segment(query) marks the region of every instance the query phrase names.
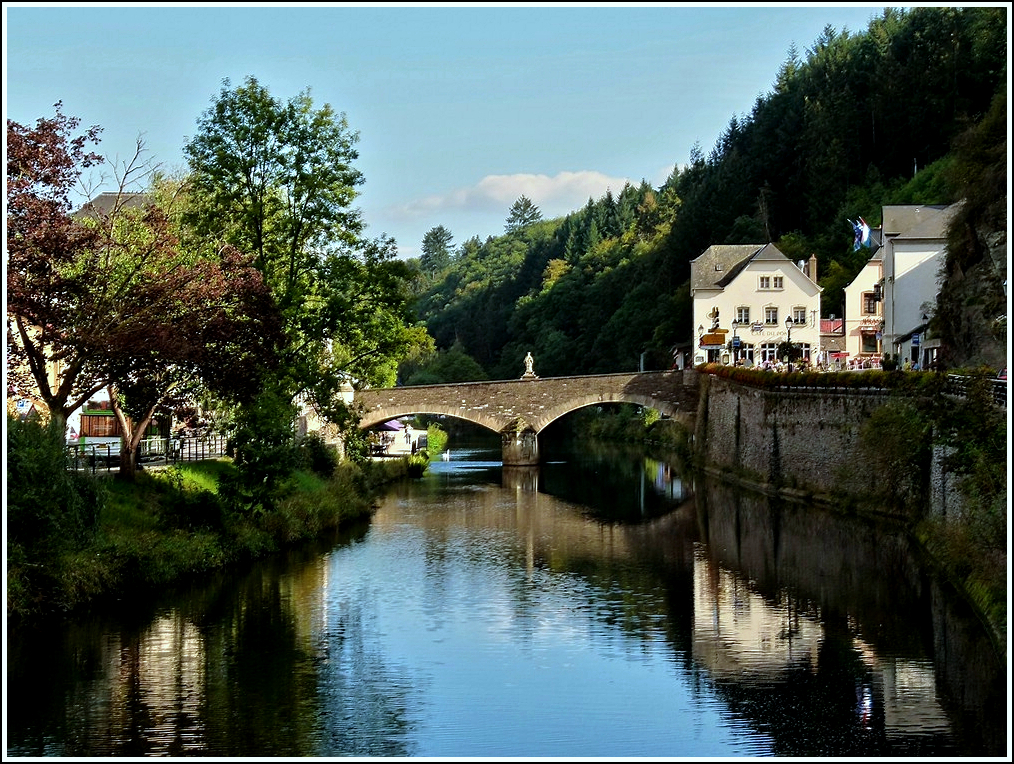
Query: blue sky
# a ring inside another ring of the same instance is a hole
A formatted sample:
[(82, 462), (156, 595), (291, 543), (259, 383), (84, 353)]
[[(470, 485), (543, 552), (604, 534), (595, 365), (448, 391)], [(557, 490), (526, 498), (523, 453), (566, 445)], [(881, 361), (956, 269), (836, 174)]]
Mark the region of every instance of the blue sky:
[(182, 149), (226, 77), (235, 85), (251, 74), (277, 98), (285, 100), (308, 88), (316, 105), (331, 104), (359, 134), (357, 168), (366, 176), (357, 201), (372, 237), (385, 233), (396, 238), (402, 257), (418, 256), (424, 234), (439, 224), (451, 231), (455, 247), (469, 238), (501, 235), (510, 205), (524, 193), (549, 218), (567, 214), (628, 182), (661, 185), (675, 164), (684, 164), (695, 141), (707, 155), (733, 116), (749, 115), (756, 98), (768, 93), (793, 44), (802, 58), (825, 27), (861, 33), (885, 6), (869, 4), (814, 5), (644, 4), (640, 5), (506, 4), (66, 4), (4, 3), (4, 111), (7, 118), (26, 125), (53, 114), (53, 103), (63, 101), (63, 112), (104, 129), (98, 150), (115, 161), (129, 158), (140, 135), (151, 159), (170, 169), (183, 167)]

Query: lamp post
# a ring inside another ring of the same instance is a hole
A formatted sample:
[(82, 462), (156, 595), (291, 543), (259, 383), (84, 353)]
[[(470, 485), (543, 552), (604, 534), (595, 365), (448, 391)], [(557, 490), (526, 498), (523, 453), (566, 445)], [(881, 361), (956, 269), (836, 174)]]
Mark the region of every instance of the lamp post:
[(738, 332), (739, 322), (735, 318), (731, 323), (734, 334), (732, 341), (733, 355), (733, 365), (736, 366), (738, 361), (738, 350), (739, 344), (737, 330)]
[(791, 315), (787, 315), (785, 321), (785, 325), (787, 332), (788, 358), (788, 368), (791, 373), (792, 367), (791, 363), (793, 354), (792, 352), (791, 329), (794, 323)]

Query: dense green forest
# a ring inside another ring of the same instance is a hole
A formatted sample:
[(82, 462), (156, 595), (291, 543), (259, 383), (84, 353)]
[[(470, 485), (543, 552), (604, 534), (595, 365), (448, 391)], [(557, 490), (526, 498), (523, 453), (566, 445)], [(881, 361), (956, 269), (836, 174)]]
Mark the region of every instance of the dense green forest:
[[(522, 196), (508, 212), (504, 235), (453, 245), (453, 233), (439, 225), (426, 234), (417, 267), (415, 311), (436, 342), (436, 349), (402, 363), (399, 376), (403, 385), (519, 377), (525, 352), (533, 352), (539, 376), (625, 371), (639, 368), (669, 368), (672, 346), (691, 341), (690, 262), (713, 243), (773, 243), (793, 261), (817, 256), (823, 316), (843, 314), (843, 291), (869, 256), (869, 250), (854, 251), (850, 219), (861, 216), (873, 226), (879, 225), (882, 205), (967, 203), (949, 246), (948, 276), (985, 272), (959, 294), (945, 285), (933, 321), (945, 342), (965, 349), (952, 353), (952, 364), (981, 360), (966, 341), (1004, 309), (1003, 278), (988, 266), (989, 246), (1006, 227), (1007, 8), (1001, 7), (886, 9), (866, 30), (855, 34), (827, 27), (802, 57), (793, 49), (775, 76), (772, 91), (756, 100), (749, 114), (734, 115), (708, 156), (695, 144), (688, 165), (678, 166), (658, 189), (644, 181), (600, 198), (562, 218), (544, 221), (537, 207)], [(1005, 323), (985, 333), (1005, 345)], [(978, 306), (973, 312), (952, 307), (955, 301)]]

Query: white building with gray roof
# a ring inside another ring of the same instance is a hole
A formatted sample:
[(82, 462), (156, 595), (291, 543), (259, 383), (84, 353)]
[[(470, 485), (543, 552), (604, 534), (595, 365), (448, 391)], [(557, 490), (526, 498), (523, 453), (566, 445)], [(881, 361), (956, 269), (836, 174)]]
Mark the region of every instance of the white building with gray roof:
[(693, 323), (697, 336), (694, 349), (694, 364), (708, 362), (756, 364), (779, 359), (778, 347), (788, 340), (800, 350), (803, 358), (815, 361), (820, 350), (820, 288), (816, 283), (816, 257), (795, 264), (771, 243), (740, 245), (712, 245), (691, 263), (691, 295), (693, 303)]

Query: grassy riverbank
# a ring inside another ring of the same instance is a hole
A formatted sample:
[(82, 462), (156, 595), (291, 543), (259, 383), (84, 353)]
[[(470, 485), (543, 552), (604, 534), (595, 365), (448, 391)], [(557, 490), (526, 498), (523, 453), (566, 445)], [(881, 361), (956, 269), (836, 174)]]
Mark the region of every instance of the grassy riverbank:
[[(19, 496), (13, 536), (9, 533), (7, 548), (7, 616), (14, 621), (61, 613), (80, 612), (110, 596), (148, 591), (191, 580), (219, 569), (272, 554), (284, 548), (307, 541), (371, 513), (377, 491), (385, 484), (420, 470), (410, 457), (361, 464), (341, 463), (326, 477), (304, 468), (291, 474), (273, 510), (247, 514), (231, 510), (218, 494), (219, 485), (236, 469), (230, 460), (196, 462), (141, 472), (132, 484), (112, 475), (103, 477), (68, 475), (68, 485), (98, 506), (92, 518), (85, 507), (65, 506), (64, 519), (75, 520), (75, 508), (87, 517), (72, 534), (67, 523), (41, 528), (47, 508), (38, 504), (53, 496)], [(50, 482), (60, 483), (63, 476), (55, 475)], [(8, 481), (8, 490), (20, 490)], [(28, 539), (26, 527), (34, 532)]]

